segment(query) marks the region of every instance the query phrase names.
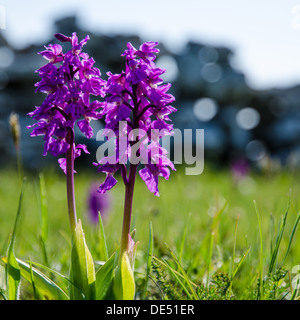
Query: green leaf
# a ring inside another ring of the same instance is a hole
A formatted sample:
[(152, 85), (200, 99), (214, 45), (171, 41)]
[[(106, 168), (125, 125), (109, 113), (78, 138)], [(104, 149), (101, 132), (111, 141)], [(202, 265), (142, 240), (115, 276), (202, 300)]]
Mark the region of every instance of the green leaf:
[(8, 252), (8, 255), (6, 267), (7, 286), (8, 288), (8, 299), (11, 300), (16, 300), (18, 299), (18, 295), (20, 280), (20, 271), (19, 266), (15, 257), (12, 246), (13, 246), (12, 241), (11, 241)]
[(126, 251), (122, 254), (119, 265), (117, 268), (113, 286), (113, 290), (114, 296), (116, 300), (133, 300), (135, 295), (135, 287), (134, 276), (129, 257)]
[(102, 218), (100, 212), (99, 213), (99, 248), (100, 260), (107, 261), (108, 259), (108, 252), (107, 247), (105, 233)]
[(24, 190), (24, 181), (23, 183), (19, 199), (17, 214), (16, 216), (13, 230), (9, 244), (7, 254), (6, 273), (6, 277), (8, 294), (8, 299), (11, 300), (17, 300), (20, 282), (20, 277), (21, 277), (19, 265), (14, 254), (14, 245), (16, 233), (18, 222), (20, 218), (22, 204), (23, 200)]
[(70, 278), (73, 284), (70, 291), (70, 298), (76, 300), (83, 300), (81, 299), (94, 300), (95, 298), (95, 282), (96, 280), (94, 264), (91, 254), (85, 242), (85, 238), (80, 220), (79, 220), (74, 233), (73, 244), (71, 256), (71, 265)]
[(231, 280), (231, 282), (236, 275), (242, 264), (246, 258), (248, 254), (250, 251), (251, 247), (249, 247), (245, 252), (239, 261), (232, 275)]
[[(72, 284), (71, 280), (69, 278), (55, 270), (41, 264), (36, 262), (30, 261), (30, 264), (36, 266), (41, 269), (43, 269), (50, 273), (51, 273), (60, 277), (62, 281), (59, 282), (59, 284), (60, 288), (65, 292), (67, 292), (67, 286), (70, 282)], [(58, 286), (58, 283), (56, 283), (57, 284)], [(27, 262), (29, 262), (28, 260)]]
[[(56, 284), (40, 271), (19, 259), (16, 259), (18, 263), (21, 272), (21, 276), (27, 280), (31, 283), (34, 278), (34, 285), (36, 290), (48, 300), (68, 300), (69, 298), (67, 294)], [(1, 259), (7, 264), (8, 260), (6, 257)]]
[(97, 272), (96, 275), (96, 300), (104, 300), (110, 287), (112, 283), (113, 277), (115, 254), (113, 254)]

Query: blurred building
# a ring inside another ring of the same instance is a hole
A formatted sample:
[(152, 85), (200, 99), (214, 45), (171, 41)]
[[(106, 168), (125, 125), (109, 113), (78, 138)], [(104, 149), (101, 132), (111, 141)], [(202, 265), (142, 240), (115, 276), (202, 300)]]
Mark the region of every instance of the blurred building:
[[(161, 51), (157, 60), (158, 65), (167, 69), (164, 80), (172, 83), (171, 93), (177, 98), (174, 105), (178, 110), (173, 117), (175, 129), (205, 129), (205, 160), (226, 163), (236, 158), (245, 158), (249, 163), (256, 164), (266, 159), (278, 158), (282, 164), (295, 165), (299, 164), (300, 154), (300, 85), (286, 89), (253, 90), (247, 84), (245, 75), (236, 69), (231, 61), (235, 53), (228, 48), (207, 46), (200, 43), (189, 42), (181, 53), (174, 53), (167, 50), (161, 42), (159, 47)], [(25, 128), (33, 121), (25, 115), (43, 102), (44, 97), (42, 93), (35, 94), (34, 83), (40, 80), (34, 71), (44, 64), (44, 59), (36, 54), (43, 49), (43, 45), (50, 43), (55, 39), (47, 39), (39, 46), (33, 45), (21, 50), (15, 50), (0, 33), (0, 140), (1, 164), (3, 165), (11, 161), (15, 156), (9, 129), (8, 119), (11, 112), (19, 113), (22, 131), (22, 155), (25, 166), (34, 169), (57, 161), (52, 156), (42, 157), (43, 143), (42, 139), (29, 137), (30, 131)], [(122, 54), (128, 41), (138, 48), (142, 41), (138, 36), (121, 35), (115, 36), (96, 34), (78, 28), (75, 17), (69, 17), (55, 22), (56, 32), (68, 34), (76, 31), (81, 39), (88, 33), (91, 39), (84, 49), (94, 58), (104, 77), (108, 70), (119, 73), (124, 68)], [(80, 139), (87, 144), (91, 152), (90, 158), (86, 157), (86, 161), (95, 161), (95, 155), (98, 144), (95, 140), (88, 140), (79, 132)], [(95, 132), (102, 127), (101, 122), (94, 122)]]

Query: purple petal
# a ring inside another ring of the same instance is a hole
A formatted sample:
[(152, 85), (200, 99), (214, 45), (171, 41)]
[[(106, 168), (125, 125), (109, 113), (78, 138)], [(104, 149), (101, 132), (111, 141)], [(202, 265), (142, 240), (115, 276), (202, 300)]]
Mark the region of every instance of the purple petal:
[(58, 162), (60, 167), (64, 172), (66, 174), (67, 174), (66, 169), (66, 158), (61, 158), (57, 160), (59, 161)]
[(84, 119), (85, 120), (78, 121), (77, 124), (81, 132), (83, 132), (86, 136), (87, 138), (91, 138), (93, 136), (93, 132), (92, 128), (91, 128), (88, 120)]
[(60, 33), (58, 33), (54, 35), (56, 39), (57, 39), (62, 42), (71, 42), (71, 38), (64, 35)]
[(100, 186), (98, 190), (99, 193), (103, 194), (107, 191), (114, 187), (117, 182), (117, 181), (113, 176), (112, 174), (107, 174), (105, 181)]
[[(63, 173), (67, 174), (67, 165), (66, 158), (59, 158), (58, 161), (60, 168), (65, 172)], [(72, 172), (77, 173), (75, 170)]]
[(83, 144), (78, 144), (76, 147), (76, 149), (80, 149), (84, 151), (86, 154), (90, 154), (90, 153), (87, 148), (87, 146)]
[(153, 175), (153, 174), (147, 167), (142, 169), (139, 172), (139, 174), (143, 181), (144, 181), (150, 192), (154, 193), (155, 196), (159, 196), (158, 183), (158, 177), (157, 175)]

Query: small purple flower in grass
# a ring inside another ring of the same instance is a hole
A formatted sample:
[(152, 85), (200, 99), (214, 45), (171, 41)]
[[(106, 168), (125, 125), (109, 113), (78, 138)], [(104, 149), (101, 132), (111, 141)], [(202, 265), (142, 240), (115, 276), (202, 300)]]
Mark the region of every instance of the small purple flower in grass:
[(110, 209), (111, 201), (110, 196), (108, 193), (104, 194), (100, 194), (98, 191), (98, 187), (99, 187), (97, 183), (93, 183), (90, 188), (88, 198), (88, 212), (90, 220), (94, 223), (98, 223), (99, 221), (99, 213), (100, 213), (103, 220), (105, 220), (106, 219)]
[(231, 171), (234, 179), (236, 180), (240, 180), (248, 175), (250, 170), (249, 165), (245, 159), (243, 158), (236, 158), (238, 159), (234, 159), (231, 164)]
[[(95, 164), (98, 168), (98, 172), (106, 173), (106, 178), (99, 188), (99, 193), (104, 193), (112, 188), (117, 183), (114, 174), (120, 170), (125, 186), (125, 198), (123, 227), (121, 245), (121, 254), (125, 251), (129, 252), (129, 239), (133, 194), (136, 174), (138, 165), (143, 162), (146, 166), (139, 170), (139, 175), (150, 191), (159, 197), (158, 178), (161, 176), (168, 180), (170, 173), (170, 169), (175, 170), (173, 163), (167, 158), (167, 152), (159, 143), (159, 139), (166, 135), (173, 135), (173, 126), (168, 115), (177, 110), (170, 105), (176, 100), (168, 91), (172, 85), (163, 83), (161, 76), (166, 71), (154, 65), (157, 52), (157, 42), (145, 42), (138, 50), (129, 43), (124, 53), (126, 68), (119, 74), (107, 73), (108, 79), (104, 89), (106, 94), (105, 101), (101, 103), (102, 110), (100, 114), (105, 120), (105, 128), (112, 130), (115, 134), (116, 161), (112, 163), (109, 157), (105, 157)], [(130, 158), (134, 156), (133, 139), (126, 139), (124, 148), (124, 133), (127, 137), (135, 136), (142, 147), (137, 151), (136, 156), (144, 161), (134, 162), (130, 161), (129, 172), (127, 172), (126, 161), (124, 161), (124, 155)], [(159, 132), (158, 137), (152, 139), (152, 131)], [(127, 123), (127, 129), (120, 128), (120, 123)], [(139, 134), (135, 135), (137, 129)], [(123, 153), (118, 152), (122, 149)]]

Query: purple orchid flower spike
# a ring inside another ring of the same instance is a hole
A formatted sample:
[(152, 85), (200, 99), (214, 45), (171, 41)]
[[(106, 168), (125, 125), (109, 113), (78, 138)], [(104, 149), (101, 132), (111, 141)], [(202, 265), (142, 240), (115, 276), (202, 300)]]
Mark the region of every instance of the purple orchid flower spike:
[(93, 131), (90, 125), (91, 119), (97, 119), (101, 116), (98, 110), (101, 106), (99, 101), (90, 102), (90, 95), (104, 97), (105, 93), (104, 86), (107, 83), (101, 79), (101, 73), (94, 65), (95, 61), (86, 53), (82, 52), (83, 47), (89, 39), (89, 35), (79, 42), (76, 33), (73, 33), (71, 37), (60, 34), (55, 35), (56, 39), (62, 42), (69, 42), (72, 49), (64, 53), (60, 44), (50, 44), (44, 48), (47, 49), (38, 53), (49, 62), (36, 71), (42, 79), (36, 85), (36, 92), (42, 92), (48, 94), (43, 103), (27, 115), (33, 118), (36, 122), (27, 128), (33, 128), (30, 136), (43, 136), (45, 142), (43, 155), (45, 156), (49, 152), (54, 156), (66, 155), (66, 157), (58, 160), (60, 166), (67, 176), (67, 187), (70, 221), (72, 230), (75, 230), (76, 220), (76, 215), (74, 193), (74, 160), (81, 155), (82, 151), (89, 153), (85, 145), (80, 144), (76, 146), (74, 130), (76, 124), (81, 132), (83, 132), (87, 138), (93, 137)]
[[(137, 51), (129, 42), (123, 55), (126, 59), (126, 71), (119, 74), (108, 73), (109, 78), (105, 87), (107, 96), (102, 106), (101, 116), (105, 118), (106, 128), (112, 130), (118, 135), (120, 121), (126, 121), (128, 125), (128, 136), (132, 130), (140, 128), (150, 135), (151, 130), (157, 130), (164, 133), (160, 137), (172, 134), (173, 126), (169, 117), (172, 112), (177, 110), (169, 104), (174, 102), (175, 98), (167, 92), (172, 84), (163, 84), (163, 80), (159, 77), (166, 71), (157, 67), (154, 62), (156, 55), (159, 51), (156, 47), (158, 42), (145, 42)], [(169, 167), (173, 170), (175, 170), (173, 163), (167, 157), (166, 151), (162, 147), (156, 148), (161, 159), (160, 163), (153, 163), (153, 158), (157, 158), (157, 153), (146, 159), (152, 163), (140, 170), (140, 175), (151, 192), (158, 196), (159, 194), (157, 190), (158, 181), (157, 177), (162, 176), (168, 178)], [(111, 180), (114, 173), (122, 169), (122, 165), (111, 164), (107, 163), (102, 159), (99, 163), (99, 172), (107, 172), (107, 179)], [(150, 143), (147, 148), (150, 156), (156, 145)], [(103, 192), (103, 186), (108, 183), (104, 182), (98, 191)], [(118, 147), (119, 139), (116, 140), (116, 152), (118, 152)], [(127, 147), (130, 148), (129, 142)]]
[(172, 84), (164, 84), (161, 76), (166, 70), (157, 67), (154, 61), (159, 50), (156, 42), (146, 42), (137, 50), (131, 43), (127, 43), (127, 48), (121, 56), (125, 56), (126, 69), (119, 74), (107, 73), (108, 79), (105, 87), (106, 99), (101, 105), (102, 109), (101, 115), (105, 120), (105, 128), (111, 130), (115, 133), (116, 162), (112, 163), (105, 157), (95, 165), (99, 166), (98, 171), (106, 173), (106, 178), (99, 188), (99, 192), (103, 193), (112, 188), (117, 182), (113, 175), (120, 170), (126, 187), (125, 196), (123, 231), (121, 245), (121, 252), (128, 251), (128, 236), (130, 229), (133, 193), (136, 174), (139, 163), (130, 162), (128, 174), (126, 164), (123, 158), (125, 153), (129, 158), (134, 155), (133, 146), (133, 140), (127, 142), (123, 155), (119, 152), (123, 137), (123, 131), (120, 127), (120, 123), (127, 123), (126, 134), (128, 138), (139, 130), (138, 139), (142, 147), (137, 153), (143, 160), (145, 167), (139, 171), (139, 175), (145, 183), (148, 188), (154, 195), (159, 196), (158, 183), (158, 177), (161, 176), (168, 180), (171, 170), (175, 170), (173, 163), (167, 157), (167, 151), (159, 145), (159, 139), (153, 141), (149, 137), (153, 131), (159, 131), (159, 138), (173, 134), (173, 127), (169, 115), (177, 110), (170, 105), (176, 100), (168, 91)]

